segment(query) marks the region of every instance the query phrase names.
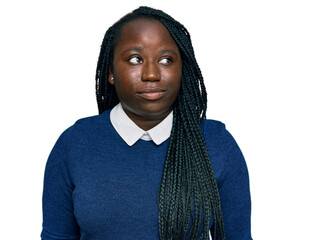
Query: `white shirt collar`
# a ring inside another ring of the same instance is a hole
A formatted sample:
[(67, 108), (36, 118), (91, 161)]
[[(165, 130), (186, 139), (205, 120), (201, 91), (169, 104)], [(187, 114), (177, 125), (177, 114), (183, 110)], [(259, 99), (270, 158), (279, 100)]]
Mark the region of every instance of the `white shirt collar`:
[(111, 110), (110, 115), (110, 119), (113, 126), (117, 132), (121, 137), (129, 146), (133, 145), (140, 139), (148, 141), (152, 140), (155, 144), (159, 145), (169, 138), (171, 133), (173, 117), (173, 112), (170, 113), (165, 119), (152, 129), (145, 131), (137, 126), (126, 114), (123, 109), (121, 103), (119, 103)]

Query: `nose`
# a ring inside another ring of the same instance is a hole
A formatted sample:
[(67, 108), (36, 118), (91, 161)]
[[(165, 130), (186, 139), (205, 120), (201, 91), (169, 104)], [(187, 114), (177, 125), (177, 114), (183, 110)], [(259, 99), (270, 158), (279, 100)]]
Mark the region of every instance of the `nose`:
[(151, 62), (146, 62), (143, 67), (143, 69), (141, 79), (143, 81), (159, 81), (161, 77), (159, 67), (158, 68), (157, 63)]

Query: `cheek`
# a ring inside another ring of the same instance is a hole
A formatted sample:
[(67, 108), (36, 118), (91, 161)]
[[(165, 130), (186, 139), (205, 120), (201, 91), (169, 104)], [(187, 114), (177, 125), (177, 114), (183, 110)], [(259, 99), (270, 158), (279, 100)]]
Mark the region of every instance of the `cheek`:
[(165, 70), (162, 74), (164, 79), (166, 79), (170, 81), (174, 84), (181, 81), (181, 75), (182, 73), (181, 68), (177, 67), (174, 67), (173, 69), (166, 71)]
[(179, 90), (179, 89), (181, 85), (181, 71), (177, 71), (179, 72), (176, 72), (169, 74), (168, 78), (170, 81), (171, 86), (175, 89)]
[(169, 79), (168, 86), (170, 90), (171, 88), (171, 94), (169, 95), (170, 99), (168, 100), (173, 101), (174, 101), (177, 96), (181, 86), (181, 75), (171, 75), (170, 77), (169, 75)]
[(134, 72), (127, 72), (123, 71), (125, 72), (118, 72), (114, 74), (115, 78), (115, 88), (120, 101), (125, 101), (132, 98), (136, 91), (136, 86), (139, 81), (140, 83), (140, 75)]
[(115, 76), (116, 80), (118, 80), (120, 85), (124, 85), (124, 87), (131, 86), (135, 85), (135, 84), (141, 80), (141, 75), (139, 71), (137, 70), (133, 70), (129, 71), (120, 71), (116, 72)]

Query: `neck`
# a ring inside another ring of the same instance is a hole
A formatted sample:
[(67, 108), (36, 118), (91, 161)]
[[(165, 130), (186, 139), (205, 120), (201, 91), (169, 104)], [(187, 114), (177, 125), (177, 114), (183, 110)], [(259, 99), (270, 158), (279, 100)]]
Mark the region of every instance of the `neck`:
[(143, 115), (145, 116), (138, 115), (123, 108), (124, 111), (131, 120), (139, 127), (145, 131), (147, 131), (151, 129), (157, 125), (161, 122), (171, 113), (172, 109), (170, 109), (167, 111), (161, 114), (155, 115)]

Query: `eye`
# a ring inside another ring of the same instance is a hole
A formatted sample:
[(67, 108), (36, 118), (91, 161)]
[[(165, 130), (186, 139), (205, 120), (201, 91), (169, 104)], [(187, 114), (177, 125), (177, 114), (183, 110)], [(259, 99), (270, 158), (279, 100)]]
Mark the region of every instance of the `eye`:
[(130, 63), (135, 65), (140, 64), (143, 62), (142, 58), (138, 56), (134, 56), (132, 57), (128, 60)]
[(168, 57), (164, 57), (160, 59), (159, 63), (162, 65), (168, 65), (172, 63), (173, 62), (172, 58)]

